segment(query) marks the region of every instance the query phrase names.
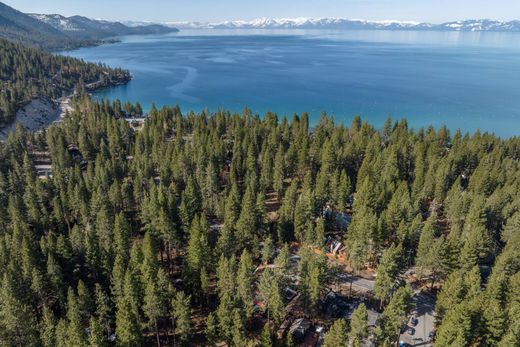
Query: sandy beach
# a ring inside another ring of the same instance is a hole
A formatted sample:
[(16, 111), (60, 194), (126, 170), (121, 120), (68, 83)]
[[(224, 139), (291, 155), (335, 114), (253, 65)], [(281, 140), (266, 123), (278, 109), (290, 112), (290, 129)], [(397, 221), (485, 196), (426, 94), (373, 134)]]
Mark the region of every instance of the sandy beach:
[(36, 131), (47, 127), (56, 122), (60, 121), (66, 115), (67, 111), (71, 112), (70, 97), (65, 97), (56, 101), (46, 98), (38, 98), (34, 99), (28, 104), (17, 112), (15, 121), (10, 125), (0, 130), (0, 141), (5, 141), (10, 132), (14, 131), (16, 128), (16, 124), (19, 123), (25, 128), (30, 131)]

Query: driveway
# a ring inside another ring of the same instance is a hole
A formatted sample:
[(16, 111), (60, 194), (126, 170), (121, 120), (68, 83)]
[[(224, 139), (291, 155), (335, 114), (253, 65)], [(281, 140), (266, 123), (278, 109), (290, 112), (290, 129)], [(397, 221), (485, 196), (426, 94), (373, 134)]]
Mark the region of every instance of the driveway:
[(411, 335), (406, 332), (400, 336), (400, 340), (412, 346), (434, 346), (430, 340), (429, 335), (434, 329), (434, 315), (435, 301), (433, 297), (422, 293), (417, 293), (413, 299), (415, 306), (413, 313), (417, 319), (417, 325), (414, 327), (408, 320), (408, 327), (412, 327), (415, 331), (413, 335)]

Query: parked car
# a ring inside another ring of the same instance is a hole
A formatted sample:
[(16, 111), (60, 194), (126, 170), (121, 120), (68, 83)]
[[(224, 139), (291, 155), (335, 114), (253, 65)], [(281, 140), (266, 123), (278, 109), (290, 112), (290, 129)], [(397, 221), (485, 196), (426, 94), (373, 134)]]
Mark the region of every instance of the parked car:
[(417, 326), (418, 322), (418, 319), (414, 316), (412, 316), (410, 320), (410, 324), (413, 326)]
[(414, 335), (415, 333), (415, 329), (411, 327), (408, 327), (406, 331), (409, 335)]
[(436, 334), (435, 331), (431, 331), (428, 336), (431, 341), (433, 341), (435, 337)]

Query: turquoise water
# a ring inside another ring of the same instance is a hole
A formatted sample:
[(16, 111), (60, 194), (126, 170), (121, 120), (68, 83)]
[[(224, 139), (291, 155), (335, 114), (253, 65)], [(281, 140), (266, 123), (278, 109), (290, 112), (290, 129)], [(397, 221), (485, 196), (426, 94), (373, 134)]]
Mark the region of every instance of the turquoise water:
[(454, 130), (473, 131), (479, 128), (505, 137), (520, 134), (520, 33), (474, 33), (355, 31), (285, 31), (277, 30), (233, 31), (217, 30), (209, 31), (193, 30), (162, 36), (126, 37), (120, 43), (82, 49), (65, 53), (88, 61), (101, 62), (129, 69), (135, 77), (128, 85), (97, 92), (96, 97), (141, 102), (145, 110), (154, 103), (159, 106), (180, 104), (182, 111), (224, 108), (240, 112), (246, 106), (258, 113), (273, 111), (290, 117), (293, 113), (310, 112), (311, 122), (318, 120), (322, 112), (333, 114), (337, 122), (349, 123), (356, 113), (379, 127), (389, 113), (395, 119), (406, 117), (413, 128), (445, 125)]

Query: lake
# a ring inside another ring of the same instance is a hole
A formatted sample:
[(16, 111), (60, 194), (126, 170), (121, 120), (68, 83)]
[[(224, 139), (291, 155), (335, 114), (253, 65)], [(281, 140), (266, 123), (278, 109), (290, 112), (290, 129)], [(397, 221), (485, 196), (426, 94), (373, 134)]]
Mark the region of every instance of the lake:
[(222, 108), (240, 112), (247, 106), (260, 115), (270, 110), (291, 117), (293, 113), (309, 112), (312, 124), (318, 120), (322, 112), (333, 114), (336, 121), (348, 124), (356, 114), (380, 127), (389, 113), (395, 119), (406, 118), (411, 126), (416, 128), (446, 124), (449, 128), (472, 132), (479, 129), (505, 137), (520, 134), (520, 33), (399, 32), (395, 31), (247, 30), (184, 30), (179, 33), (160, 36), (140, 36), (124, 37), (120, 43), (80, 49), (65, 54), (91, 61), (129, 69), (135, 78), (129, 84), (97, 92), (94, 97), (139, 102), (148, 110), (154, 102), (158, 106), (179, 104), (183, 112), (207, 109), (213, 111)]

